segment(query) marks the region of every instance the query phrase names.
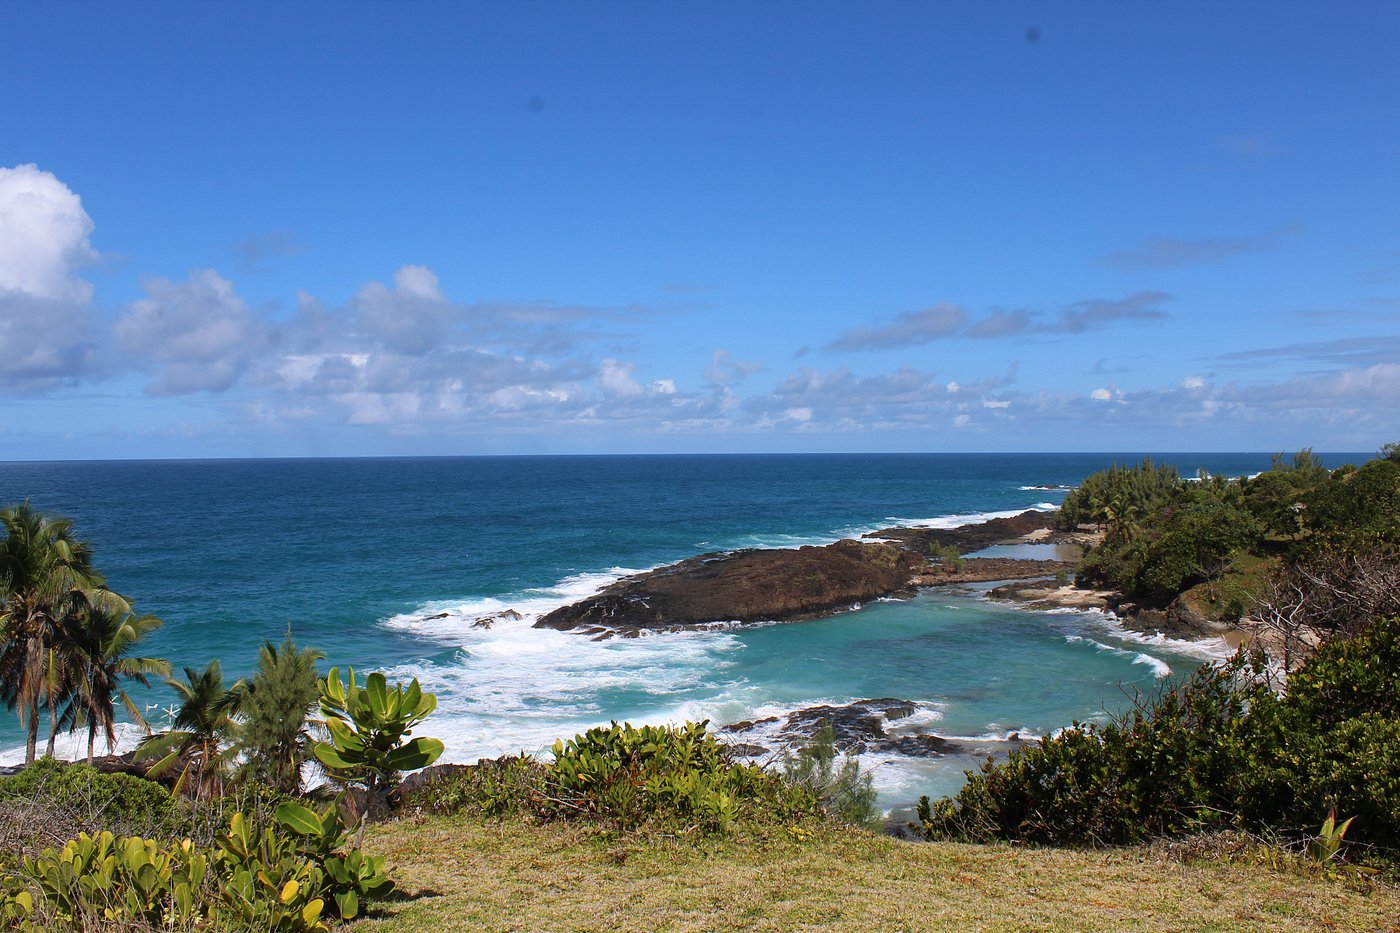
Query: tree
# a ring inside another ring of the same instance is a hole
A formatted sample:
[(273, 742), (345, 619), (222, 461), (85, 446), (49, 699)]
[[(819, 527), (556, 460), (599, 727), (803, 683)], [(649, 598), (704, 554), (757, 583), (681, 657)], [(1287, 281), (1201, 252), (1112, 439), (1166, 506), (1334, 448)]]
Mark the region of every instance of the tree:
[(93, 762), (96, 735), (100, 728), (104, 733), (109, 751), (115, 744), (115, 711), (119, 702), (135, 723), (147, 729), (140, 711), (124, 689), (122, 682), (130, 678), (148, 687), (150, 675), (170, 676), (170, 662), (161, 659), (129, 656), (135, 645), (162, 625), (162, 621), (154, 616), (92, 608), (74, 620), (78, 623), (70, 635), (70, 642), (76, 650), (78, 663), (74, 666), (79, 675), (64, 721), (69, 725), (88, 724), (88, 762)]
[(1378, 453), (1378, 458), (1400, 463), (1400, 442), (1390, 442), (1382, 445)]
[(46, 705), (56, 730), (58, 707), (72, 683), (69, 667), (71, 648), (65, 637), (71, 630), (72, 617), (91, 609), (119, 612), (129, 610), (129, 604), (106, 588), (102, 577), (92, 566), (92, 545), (75, 539), (69, 519), (42, 516), (25, 504), (0, 511), (0, 522), (7, 536), (0, 544), (0, 693), (7, 705), (18, 710), (21, 723), (26, 726), (26, 763), (33, 763), (36, 751), (40, 703)]
[(202, 672), (185, 666), (185, 682), (169, 677), (164, 682), (180, 695), (180, 704), (169, 730), (149, 737), (135, 750), (138, 761), (159, 757), (149, 770), (150, 775), (159, 776), (178, 764), (183, 766), (175, 787), (182, 788), (191, 777), (194, 781), (193, 795), (199, 800), (221, 792), (225, 765), (233, 750), (225, 743), (234, 728), (234, 720), (246, 689), (246, 683), (241, 679), (226, 688), (219, 660), (213, 660)]
[(416, 677), (406, 688), (400, 683), (389, 689), (384, 674), (377, 672), (368, 675), (362, 688), (356, 684), (353, 668), (349, 670), (348, 686), (341, 678), (338, 668), (333, 668), (319, 684), (320, 706), (331, 741), (315, 743), (314, 754), (331, 776), (346, 783), (363, 785), (364, 795), (360, 810), (360, 826), (355, 846), (360, 846), (368, 814), (386, 799), (400, 772), (425, 768), (440, 756), (445, 747), (439, 739), (419, 737), (405, 742), (412, 729), (436, 708), (436, 696), (422, 692)]
[(242, 771), (286, 793), (300, 793), (302, 766), (309, 758), (311, 741), (307, 732), (308, 714), (318, 700), (318, 673), (314, 664), (326, 656), (316, 649), (297, 649), (289, 629), (280, 648), (267, 641), (259, 651), (259, 670), (249, 685), (241, 705), (241, 718), (238, 728), (238, 743), (247, 758)]

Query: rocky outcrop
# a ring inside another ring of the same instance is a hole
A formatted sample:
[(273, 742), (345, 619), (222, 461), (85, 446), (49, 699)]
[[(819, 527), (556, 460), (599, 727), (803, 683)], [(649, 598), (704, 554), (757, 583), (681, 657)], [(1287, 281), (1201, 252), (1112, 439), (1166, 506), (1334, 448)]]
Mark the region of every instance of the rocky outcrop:
[(913, 757), (931, 757), (945, 755), (996, 755), (1030, 743), (1014, 732), (1003, 737), (951, 740), (928, 731), (925, 727), (933, 718), (908, 722), (923, 704), (894, 698), (863, 699), (844, 705), (819, 705), (798, 710), (785, 716), (733, 723), (717, 730), (735, 756), (758, 759), (772, 759), (810, 744), (817, 732), (828, 722), (833, 728), (835, 749), (842, 754), (883, 754)]
[(1234, 622), (1213, 619), (1203, 614), (1183, 596), (1179, 596), (1164, 608), (1145, 605), (1121, 598), (1112, 602), (1111, 607), (1125, 627), (1147, 633), (1159, 633), (1170, 638), (1196, 640), (1220, 636), (1239, 629)]
[(842, 754), (885, 753), (919, 757), (926, 757), (959, 752), (961, 748), (951, 741), (931, 733), (915, 730), (895, 732), (888, 727), (912, 716), (918, 708), (918, 703), (893, 698), (863, 699), (841, 706), (821, 705), (800, 709), (786, 716), (734, 723), (720, 728), (720, 734), (742, 740), (730, 745), (731, 752), (741, 757), (760, 757), (777, 754), (784, 749), (797, 749), (808, 745), (825, 724), (831, 724), (836, 750)]
[(1039, 531), (1053, 529), (1056, 512), (1050, 511), (1029, 510), (1015, 516), (991, 519), (980, 523), (945, 529), (927, 528), (888, 528), (866, 534), (864, 538), (891, 541), (922, 554), (927, 554), (932, 544), (956, 547), (959, 553), (965, 554)]
[(1117, 594), (1112, 591), (1097, 590), (1082, 588), (1068, 582), (1063, 584), (1050, 580), (1035, 580), (1008, 583), (989, 590), (988, 595), (990, 599), (1024, 603), (1028, 608), (1042, 610), (1067, 608), (1105, 610), (1110, 609), (1110, 604)]
[(594, 637), (612, 632), (634, 633), (638, 630), (686, 627), (718, 622), (788, 621), (815, 618), (881, 597), (910, 591), (914, 573), (924, 562), (916, 555), (890, 544), (844, 540), (831, 545), (784, 550), (747, 550), (703, 555), (619, 581), (596, 595), (544, 615), (535, 626), (562, 630), (591, 629)]
[(963, 583), (1015, 580), (1048, 577), (1061, 573), (1072, 576), (1076, 565), (1065, 561), (1001, 558), (968, 558), (961, 561), (960, 566), (932, 564), (913, 579), (917, 586), (932, 586)]

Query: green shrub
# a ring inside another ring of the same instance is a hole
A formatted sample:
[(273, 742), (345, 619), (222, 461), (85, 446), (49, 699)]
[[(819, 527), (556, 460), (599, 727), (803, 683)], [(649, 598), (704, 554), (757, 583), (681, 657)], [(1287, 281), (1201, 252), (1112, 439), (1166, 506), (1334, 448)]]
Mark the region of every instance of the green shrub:
[(962, 569), (964, 565), (964, 560), (958, 548), (951, 544), (944, 544), (934, 541), (928, 544), (928, 555), (929, 559), (941, 565), (946, 572), (955, 572)]
[(1328, 641), (1290, 680), (1288, 692), (1280, 696), (1242, 655), (1225, 666), (1201, 668), (1187, 683), (1125, 717), (1105, 725), (1077, 725), (1032, 747), (1016, 751), (1002, 764), (987, 763), (954, 798), (920, 802), (920, 823), (929, 838), (1004, 839), (1059, 845), (1127, 844), (1158, 836), (1176, 836), (1207, 828), (1239, 828), (1305, 837), (1334, 811), (1340, 819), (1355, 817), (1347, 839), (1374, 848), (1366, 858), (1391, 859), (1400, 847), (1400, 619), (1381, 620), (1356, 639)]
[(444, 775), (435, 776), (411, 792), (403, 794), (401, 805), (419, 812), (443, 815), (465, 811), (488, 816), (501, 816), (519, 813), (533, 813), (541, 807), (550, 771), (547, 766), (530, 757), (522, 755), (482, 761)]
[(95, 834), (108, 829), (117, 834), (168, 838), (183, 829), (189, 817), (188, 809), (157, 782), (122, 773), (104, 773), (85, 763), (68, 764), (52, 758), (42, 758), (16, 775), (0, 778), (0, 805), (21, 804), (35, 814), (45, 811), (71, 828), (72, 832), (85, 831)]
[(320, 931), (328, 929), (327, 920), (356, 918), (364, 901), (385, 897), (394, 885), (384, 872), (382, 858), (368, 857), (355, 848), (346, 849), (347, 833), (334, 806), (320, 814), (299, 804), (285, 803), (273, 821), (265, 826), (236, 813), (214, 847), (199, 847), (189, 840), (163, 844), (145, 838), (83, 833), (60, 849), (47, 849), (38, 856), (24, 859), (18, 871), (7, 877), (0, 892), (0, 918), (8, 928), (32, 930), (63, 929), (202, 929), (252, 931)]
[(354, 668), (349, 669), (348, 682), (342, 681), (339, 669), (334, 667), (318, 684), (321, 710), (330, 741), (314, 743), (313, 754), (330, 777), (350, 787), (363, 788), (358, 809), (361, 838), (367, 817), (386, 808), (388, 799), (402, 772), (421, 769), (433, 763), (445, 749), (440, 739), (424, 737), (406, 738), (436, 707), (436, 696), (422, 691), (416, 677), (406, 686), (398, 682), (390, 689), (382, 672), (369, 673), (362, 686), (356, 683)]
[(799, 750), (796, 755), (787, 755), (784, 760), (783, 777), (789, 783), (804, 788), (814, 794), (822, 808), (844, 822), (862, 826), (873, 826), (879, 814), (871, 775), (862, 770), (857, 759), (852, 755), (843, 756), (838, 767), (834, 730), (829, 721), (823, 723), (810, 744)]
[(607, 728), (596, 728), (554, 746), (555, 761), (549, 766), (546, 809), (563, 816), (587, 816), (630, 829), (652, 822), (720, 832), (744, 817), (778, 818), (813, 809), (815, 802), (810, 793), (788, 785), (759, 766), (733, 763), (702, 721), (681, 726), (633, 726), (614, 722)]

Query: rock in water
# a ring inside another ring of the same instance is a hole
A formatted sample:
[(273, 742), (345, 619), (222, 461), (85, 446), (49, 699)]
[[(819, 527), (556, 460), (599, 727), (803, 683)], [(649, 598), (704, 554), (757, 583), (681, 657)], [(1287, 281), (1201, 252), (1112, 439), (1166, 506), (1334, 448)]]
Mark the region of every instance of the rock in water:
[(914, 572), (923, 562), (919, 556), (889, 544), (845, 540), (823, 547), (808, 546), (793, 550), (759, 549), (701, 555), (667, 567), (621, 580), (594, 596), (550, 612), (536, 623), (536, 627), (566, 630), (592, 625), (625, 630), (674, 628), (720, 622), (787, 621), (820, 617), (874, 599), (910, 591)]

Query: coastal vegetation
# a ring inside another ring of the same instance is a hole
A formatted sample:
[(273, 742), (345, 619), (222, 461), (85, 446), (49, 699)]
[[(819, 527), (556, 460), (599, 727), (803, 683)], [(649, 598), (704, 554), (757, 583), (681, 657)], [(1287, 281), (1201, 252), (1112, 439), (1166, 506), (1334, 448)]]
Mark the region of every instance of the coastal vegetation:
[(1349, 821), (1350, 858), (1396, 867), (1400, 848), (1400, 647), (1400, 619), (1379, 619), (1356, 638), (1332, 638), (1290, 676), (1282, 694), (1262, 662), (1239, 655), (1229, 665), (1201, 667), (1188, 681), (1105, 725), (1077, 723), (1034, 746), (1014, 751), (1004, 763), (987, 763), (953, 799), (920, 802), (921, 827), (927, 837), (978, 841), (1000, 840), (1074, 846), (1126, 845), (1211, 831), (1241, 830), (1303, 844), (1332, 816)]
[(1089, 525), (1103, 529), (1103, 541), (1088, 551), (1078, 573), (1085, 583), (1110, 587), (1155, 605), (1165, 605), (1187, 593), (1236, 619), (1256, 610), (1275, 571), (1325, 567), (1345, 560), (1392, 561), (1400, 547), (1400, 465), (1388, 444), (1381, 455), (1359, 467), (1345, 466), (1329, 472), (1307, 448), (1290, 458), (1276, 454), (1271, 469), (1253, 477), (1234, 479), (1203, 474), (1187, 482), (1173, 468), (1147, 460), (1134, 467), (1116, 466), (1092, 475), (1067, 496), (1056, 518), (1057, 527), (1066, 531)]

